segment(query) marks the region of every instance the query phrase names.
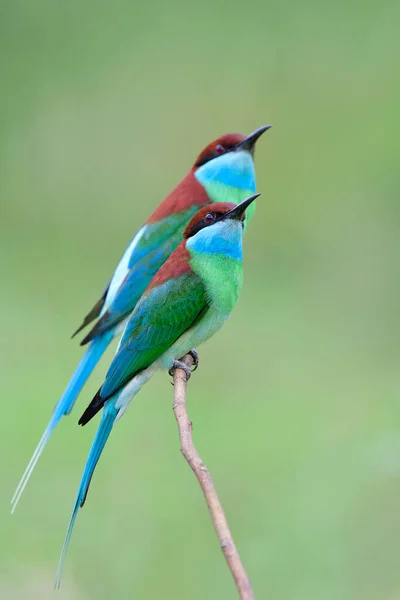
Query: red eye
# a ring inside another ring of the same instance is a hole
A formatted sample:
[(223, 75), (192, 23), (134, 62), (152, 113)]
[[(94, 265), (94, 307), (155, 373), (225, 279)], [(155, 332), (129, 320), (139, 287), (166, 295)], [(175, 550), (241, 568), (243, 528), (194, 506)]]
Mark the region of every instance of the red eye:
[(218, 155), (225, 153), (225, 149), (223, 145), (219, 144), (218, 144), (215, 149), (215, 153)]

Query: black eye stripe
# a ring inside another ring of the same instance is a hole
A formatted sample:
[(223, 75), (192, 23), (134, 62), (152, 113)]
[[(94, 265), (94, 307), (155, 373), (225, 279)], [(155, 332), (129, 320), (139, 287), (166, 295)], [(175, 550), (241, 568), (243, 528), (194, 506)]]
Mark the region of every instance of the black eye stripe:
[[(191, 237), (197, 233), (202, 229), (207, 227), (213, 224), (219, 220), (225, 213), (208, 213), (202, 220), (194, 225), (193, 226), (186, 236), (187, 238)], [(208, 216), (213, 217), (209, 220), (206, 220)]]
[(216, 148), (218, 148), (218, 146), (222, 147), (224, 151), (222, 153), (217, 151), (216, 149), (201, 157), (195, 164), (196, 167), (199, 167), (205, 164), (211, 160), (234, 150), (235, 146), (231, 144), (225, 144), (224, 146), (220, 145), (219, 144)]

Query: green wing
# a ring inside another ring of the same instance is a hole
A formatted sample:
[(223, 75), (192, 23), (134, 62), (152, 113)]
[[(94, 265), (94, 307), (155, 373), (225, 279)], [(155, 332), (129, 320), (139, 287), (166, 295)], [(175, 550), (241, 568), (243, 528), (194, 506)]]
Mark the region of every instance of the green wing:
[(127, 324), (117, 353), (112, 362), (103, 385), (100, 391), (100, 397), (104, 401), (122, 387), (140, 371), (148, 367), (164, 353), (182, 334), (194, 324), (207, 308), (206, 290), (200, 278), (195, 273), (188, 273), (164, 283), (152, 289), (140, 299)]

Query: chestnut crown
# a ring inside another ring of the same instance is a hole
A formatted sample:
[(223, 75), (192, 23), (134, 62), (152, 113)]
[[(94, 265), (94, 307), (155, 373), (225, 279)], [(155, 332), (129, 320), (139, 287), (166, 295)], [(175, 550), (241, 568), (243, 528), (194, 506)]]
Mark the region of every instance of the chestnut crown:
[(267, 125), (259, 128), (247, 136), (237, 133), (233, 133), (222, 136), (218, 138), (206, 146), (206, 147), (200, 154), (196, 160), (193, 167), (195, 170), (210, 161), (224, 154), (240, 150), (246, 150), (254, 156), (255, 143), (261, 135), (271, 127), (271, 125)]

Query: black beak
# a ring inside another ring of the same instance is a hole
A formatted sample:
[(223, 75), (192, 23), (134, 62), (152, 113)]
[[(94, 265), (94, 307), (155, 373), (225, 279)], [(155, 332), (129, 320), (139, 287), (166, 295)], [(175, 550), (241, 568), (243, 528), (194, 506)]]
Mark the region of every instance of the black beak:
[(272, 127), (272, 125), (266, 125), (259, 128), (250, 134), (243, 140), (236, 144), (235, 150), (246, 150), (250, 152), (254, 152), (254, 147), (256, 142), (263, 133)]
[(228, 212), (223, 215), (220, 220), (225, 220), (230, 219), (237, 220), (241, 220), (245, 212), (248, 207), (254, 200), (261, 195), (258, 193), (247, 198)]

